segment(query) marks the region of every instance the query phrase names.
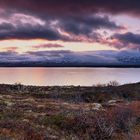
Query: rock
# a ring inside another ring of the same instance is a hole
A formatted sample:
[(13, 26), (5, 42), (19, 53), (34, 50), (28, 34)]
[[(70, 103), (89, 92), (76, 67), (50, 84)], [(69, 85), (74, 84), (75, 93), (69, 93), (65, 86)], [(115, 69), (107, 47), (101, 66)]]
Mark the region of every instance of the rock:
[(121, 103), (125, 101), (121, 100), (110, 100), (109, 99), (108, 104)]
[(90, 103), (92, 104), (87, 104), (86, 106), (86, 110), (102, 110), (103, 108), (101, 104), (97, 103)]
[(5, 101), (5, 102), (9, 108), (10, 107), (14, 105), (14, 103), (13, 102)]
[(109, 104), (116, 103), (118, 101), (116, 100), (109, 100), (108, 102)]
[(122, 105), (124, 102), (123, 100), (111, 100), (109, 101), (105, 104), (102, 106), (107, 107), (114, 107)]

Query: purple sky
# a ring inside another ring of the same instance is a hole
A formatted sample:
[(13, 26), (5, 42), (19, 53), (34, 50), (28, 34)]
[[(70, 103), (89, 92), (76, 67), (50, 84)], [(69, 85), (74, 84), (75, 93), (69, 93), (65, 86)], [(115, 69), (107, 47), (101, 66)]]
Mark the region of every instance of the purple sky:
[(41, 0), (27, 0), (29, 1), (21, 0), (0, 0), (0, 62), (40, 61), (62, 61), (83, 62), (87, 63), (92, 62), (101, 63), (99, 62), (110, 63), (120, 63), (120, 59), (124, 58), (129, 57), (131, 63), (136, 63), (134, 62), (140, 63), (139, 59), (140, 55), (139, 51), (140, 47), (140, 0), (115, 0), (117, 1), (109, 0)]

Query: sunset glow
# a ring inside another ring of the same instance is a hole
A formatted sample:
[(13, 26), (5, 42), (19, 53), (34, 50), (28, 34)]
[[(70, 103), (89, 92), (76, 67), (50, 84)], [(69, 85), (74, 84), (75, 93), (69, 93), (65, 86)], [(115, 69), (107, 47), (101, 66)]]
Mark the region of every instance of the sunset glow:
[[(42, 0), (38, 2), (34, 0), (30, 0), (26, 2), (17, 0), (16, 1), (6, 0), (8, 1), (1, 0), (0, 3), (0, 58), (2, 63), (7, 63), (11, 62), (11, 57), (14, 63), (15, 62), (25, 61), (24, 62), (32, 61), (48, 63), (64, 63), (62, 62), (75, 63), (75, 62), (82, 63), (93, 63), (94, 61), (99, 63), (104, 62), (112, 64), (116, 64), (123, 63), (122, 60), (127, 59), (131, 57), (137, 57), (130, 62), (132, 65), (134, 60), (139, 60), (140, 55), (139, 51), (140, 47), (140, 29), (139, 10), (138, 6), (140, 3), (136, 0), (133, 2), (129, 0), (126, 4), (125, 1), (119, 1), (118, 0), (114, 8), (114, 3), (110, 0), (105, 1), (101, 0), (100, 2), (88, 0), (79, 2), (79, 1), (74, 2), (61, 0), (59, 2), (50, 0), (44, 1)], [(70, 61), (75, 57), (74, 62)], [(6, 59), (8, 55), (10, 58)]]

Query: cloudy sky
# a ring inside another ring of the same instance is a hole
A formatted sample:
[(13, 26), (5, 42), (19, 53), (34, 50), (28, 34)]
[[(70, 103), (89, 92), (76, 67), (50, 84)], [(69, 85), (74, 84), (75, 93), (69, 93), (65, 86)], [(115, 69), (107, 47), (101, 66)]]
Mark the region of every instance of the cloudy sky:
[(120, 61), (131, 61), (131, 63), (140, 63), (140, 0), (115, 0), (117, 1), (109, 0), (37, 0), (13, 0), (0, 0), (0, 62), (39, 61), (64, 61), (83, 62), (87, 63), (91, 62), (102, 63), (100, 62), (109, 63), (120, 63)]

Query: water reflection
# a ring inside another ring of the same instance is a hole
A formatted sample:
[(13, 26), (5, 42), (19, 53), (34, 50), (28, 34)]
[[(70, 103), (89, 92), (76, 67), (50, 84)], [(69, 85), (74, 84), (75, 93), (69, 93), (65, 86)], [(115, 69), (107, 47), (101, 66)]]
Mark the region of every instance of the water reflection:
[(40, 85), (44, 86), (49, 85), (79, 85), (90, 86), (94, 84), (103, 83), (107, 83), (110, 81), (116, 80), (117, 81), (122, 84), (126, 83), (139, 82), (140, 80), (140, 68), (0, 68), (0, 83), (12, 84), (18, 82), (28, 85)]

